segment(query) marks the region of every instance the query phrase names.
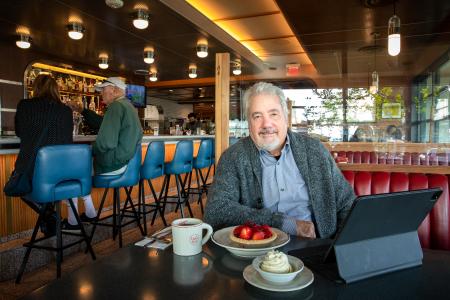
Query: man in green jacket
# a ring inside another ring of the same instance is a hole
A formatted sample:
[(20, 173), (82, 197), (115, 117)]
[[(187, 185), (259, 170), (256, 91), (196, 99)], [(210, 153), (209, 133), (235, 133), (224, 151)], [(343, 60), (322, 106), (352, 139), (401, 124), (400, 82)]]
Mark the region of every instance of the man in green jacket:
[(94, 166), (95, 174), (108, 175), (117, 175), (125, 172), (127, 163), (129, 162), (135, 153), (136, 147), (142, 140), (143, 132), (136, 110), (132, 105), (125, 97), (125, 92), (126, 84), (118, 77), (109, 77), (101, 84), (95, 88), (101, 92), (103, 102), (107, 105), (107, 109), (103, 118), (92, 111), (87, 109), (82, 109), (79, 106), (69, 105), (75, 110), (81, 113), (90, 127), (99, 128), (98, 134), (96, 140), (93, 145)]

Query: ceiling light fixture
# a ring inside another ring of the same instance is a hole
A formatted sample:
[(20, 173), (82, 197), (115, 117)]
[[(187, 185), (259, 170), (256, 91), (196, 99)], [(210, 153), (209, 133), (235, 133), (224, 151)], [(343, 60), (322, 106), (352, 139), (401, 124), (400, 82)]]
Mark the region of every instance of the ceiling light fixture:
[(106, 54), (100, 54), (99, 57), (99, 65), (98, 63), (99, 68), (103, 69), (107, 69), (109, 67), (108, 60), (108, 55)]
[(206, 40), (202, 40), (204, 41), (199, 41), (197, 44), (196, 51), (197, 49), (197, 56), (200, 58), (204, 58), (208, 56), (208, 45)]
[(17, 47), (24, 49), (26, 49), (30, 48), (32, 39), (31, 38), (29, 34), (20, 33), (16, 42)]
[(144, 51), (144, 62), (148, 64), (152, 64), (153, 63), (155, 59), (154, 58), (154, 49), (152, 48), (145, 48)]
[(84, 30), (85, 30), (82, 24), (77, 22), (73, 22), (68, 25), (67, 26), (68, 31), (68, 35), (71, 39), (78, 40), (82, 39), (83, 38)]
[(124, 5), (124, 2), (121, 0), (105, 0), (106, 5), (110, 7), (115, 9), (120, 8)]
[(393, 0), (394, 10), (394, 15), (389, 19), (388, 24), (388, 51), (389, 55), (393, 56), (397, 56), (400, 52), (401, 48), (401, 44), (400, 25), (401, 24), (400, 19), (395, 13), (395, 2), (397, 1)]
[(136, 28), (141, 29), (145, 29), (148, 27), (149, 23), (148, 18), (149, 20), (149, 16), (147, 11), (142, 9), (137, 9), (134, 16), (133, 24)]
[(370, 95), (371, 94), (375, 94), (378, 92), (379, 86), (379, 76), (376, 70), (376, 53), (377, 49), (376, 44), (376, 40), (379, 35), (378, 33), (372, 33), (372, 34), (374, 37), (374, 45), (373, 49), (374, 55), (374, 70), (372, 73), (372, 83), (369, 88)]
[(241, 67), (241, 61), (240, 59), (236, 59), (233, 63), (233, 66), (232, 73), (237, 76), (237, 75), (241, 75), (242, 72)]
[(197, 68), (196, 64), (190, 64), (189, 67), (189, 78), (193, 79), (197, 77)]
[(156, 71), (152, 71), (150, 74), (149, 79), (151, 82), (154, 82), (158, 80), (157, 76), (157, 72)]

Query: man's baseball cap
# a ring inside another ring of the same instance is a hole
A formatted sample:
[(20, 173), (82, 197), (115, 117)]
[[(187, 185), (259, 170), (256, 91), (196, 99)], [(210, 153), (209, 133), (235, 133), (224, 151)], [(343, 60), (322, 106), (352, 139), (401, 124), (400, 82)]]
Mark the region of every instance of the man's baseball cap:
[(101, 91), (104, 87), (109, 86), (114, 86), (119, 88), (120, 89), (124, 90), (126, 89), (126, 85), (122, 79), (118, 77), (110, 77), (108, 78), (100, 84), (96, 85), (95, 88), (97, 91)]

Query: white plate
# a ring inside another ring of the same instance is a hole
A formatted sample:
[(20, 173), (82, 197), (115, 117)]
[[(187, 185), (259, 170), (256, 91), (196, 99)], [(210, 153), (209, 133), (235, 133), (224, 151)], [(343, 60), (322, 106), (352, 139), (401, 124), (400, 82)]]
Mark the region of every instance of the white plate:
[(225, 248), (230, 252), (235, 255), (240, 257), (251, 258), (265, 254), (269, 251), (283, 246), (287, 244), (290, 240), (289, 235), (280, 230), (275, 228), (270, 228), (277, 234), (277, 238), (272, 242), (267, 245), (257, 246), (253, 245), (249, 246), (247, 245), (239, 244), (230, 240), (229, 236), (230, 232), (235, 226), (224, 228), (215, 232), (212, 237), (212, 241), (218, 245)]
[(266, 290), (272, 291), (283, 292), (294, 291), (302, 289), (310, 285), (314, 280), (314, 276), (311, 270), (306, 267), (304, 267), (303, 271), (298, 274), (293, 280), (287, 283), (283, 284), (276, 284), (269, 282), (262, 278), (258, 272), (254, 269), (251, 264), (244, 269), (243, 274), (244, 279), (250, 284), (256, 287)]

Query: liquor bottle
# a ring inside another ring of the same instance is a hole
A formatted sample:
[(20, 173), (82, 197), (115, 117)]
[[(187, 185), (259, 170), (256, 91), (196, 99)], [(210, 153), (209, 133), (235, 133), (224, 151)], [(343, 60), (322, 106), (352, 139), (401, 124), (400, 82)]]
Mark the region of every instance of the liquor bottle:
[(87, 79), (83, 78), (83, 92), (86, 93), (88, 92), (88, 86), (86, 82), (86, 80)]
[(89, 104), (89, 109), (95, 112), (96, 111), (96, 107), (95, 103), (94, 96), (92, 96)]

